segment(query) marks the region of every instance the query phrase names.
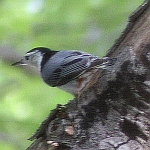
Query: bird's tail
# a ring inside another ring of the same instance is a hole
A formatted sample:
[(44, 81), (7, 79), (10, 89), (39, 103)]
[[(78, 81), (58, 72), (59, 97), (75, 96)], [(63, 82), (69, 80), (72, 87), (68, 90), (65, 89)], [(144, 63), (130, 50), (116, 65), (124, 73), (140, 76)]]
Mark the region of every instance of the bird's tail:
[(107, 68), (112, 66), (113, 65), (114, 65), (117, 60), (117, 58), (103, 57), (101, 60), (100, 58), (99, 65), (97, 65), (97, 68), (107, 69)]

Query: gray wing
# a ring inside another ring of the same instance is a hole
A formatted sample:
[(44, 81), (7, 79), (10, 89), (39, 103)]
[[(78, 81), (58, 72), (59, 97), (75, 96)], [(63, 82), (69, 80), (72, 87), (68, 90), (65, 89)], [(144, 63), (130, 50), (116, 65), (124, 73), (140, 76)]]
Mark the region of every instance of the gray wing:
[(99, 61), (100, 59), (96, 56), (91, 55), (83, 52), (75, 51), (68, 55), (70, 56), (65, 57), (63, 61), (59, 67), (54, 71), (52, 75), (52, 80), (56, 83), (52, 86), (60, 86), (67, 83), (72, 80), (76, 78), (94, 66), (98, 65), (100, 63)]

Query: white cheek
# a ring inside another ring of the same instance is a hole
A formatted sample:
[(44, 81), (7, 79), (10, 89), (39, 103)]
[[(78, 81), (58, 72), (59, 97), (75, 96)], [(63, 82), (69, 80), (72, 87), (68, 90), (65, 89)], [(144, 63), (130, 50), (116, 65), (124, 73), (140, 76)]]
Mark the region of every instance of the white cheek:
[(41, 69), (41, 67), (42, 57), (44, 57), (40, 55), (37, 62), (37, 67), (40, 72)]
[[(29, 60), (25, 60), (25, 61), (27, 65), (32, 66), (32, 67), (36, 67), (39, 71), (41, 70), (41, 62), (42, 62), (43, 56), (41, 53), (36, 53), (34, 52), (33, 54), (32, 53), (30, 53), (31, 56), (30, 56), (30, 59)], [(27, 56), (30, 54), (26, 55)], [(32, 54), (32, 55), (31, 54)]]

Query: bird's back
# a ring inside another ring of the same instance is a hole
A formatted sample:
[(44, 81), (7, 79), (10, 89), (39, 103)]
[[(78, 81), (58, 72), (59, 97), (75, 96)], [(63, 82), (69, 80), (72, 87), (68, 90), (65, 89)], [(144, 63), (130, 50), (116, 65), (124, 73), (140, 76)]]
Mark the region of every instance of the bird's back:
[(98, 60), (98, 57), (87, 53), (73, 50), (72, 51), (68, 50), (62, 50), (64, 51), (60, 51), (53, 56), (47, 61), (41, 71), (41, 74), (44, 81), (51, 86), (59, 86), (64, 84), (72, 80), (77, 77), (83, 72), (90, 67), (91, 63), (91, 60), (96, 63), (96, 60)]

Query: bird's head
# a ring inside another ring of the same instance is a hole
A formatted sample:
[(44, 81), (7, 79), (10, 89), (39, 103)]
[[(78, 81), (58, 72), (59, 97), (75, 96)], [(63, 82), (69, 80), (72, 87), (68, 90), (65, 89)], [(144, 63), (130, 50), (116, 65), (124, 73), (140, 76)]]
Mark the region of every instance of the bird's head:
[(34, 48), (26, 53), (23, 58), (19, 61), (11, 65), (27, 65), (35, 67), (39, 69), (40, 71), (42, 63), (46, 61), (53, 55), (58, 51), (52, 51), (48, 48), (42, 47), (36, 47), (38, 48)]

